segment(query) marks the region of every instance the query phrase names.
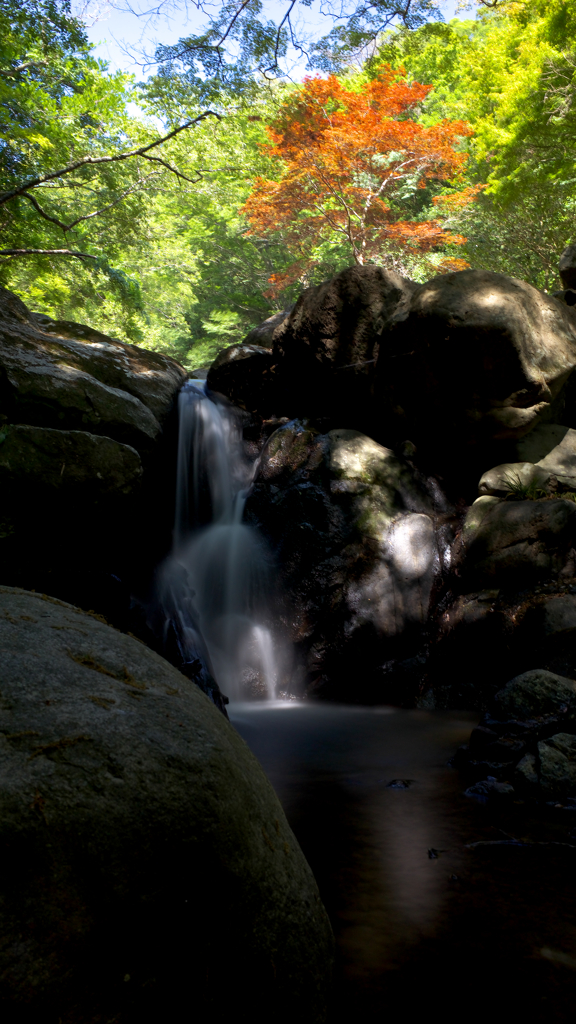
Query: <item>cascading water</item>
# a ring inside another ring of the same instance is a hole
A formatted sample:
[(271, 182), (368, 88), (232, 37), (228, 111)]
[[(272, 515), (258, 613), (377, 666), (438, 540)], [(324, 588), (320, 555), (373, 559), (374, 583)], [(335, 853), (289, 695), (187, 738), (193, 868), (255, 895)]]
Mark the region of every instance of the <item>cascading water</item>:
[(246, 499), (258, 465), (245, 458), (237, 413), (230, 406), (206, 395), (204, 381), (189, 381), (180, 392), (176, 510), (173, 550), (160, 571), (158, 595), (163, 614), (165, 641), (173, 633), (181, 660), (190, 675), (204, 667), (231, 700), (243, 699), (249, 694), (274, 698), (280, 669), (270, 619), (274, 602), (269, 559), (263, 542), (255, 530), (241, 522)]

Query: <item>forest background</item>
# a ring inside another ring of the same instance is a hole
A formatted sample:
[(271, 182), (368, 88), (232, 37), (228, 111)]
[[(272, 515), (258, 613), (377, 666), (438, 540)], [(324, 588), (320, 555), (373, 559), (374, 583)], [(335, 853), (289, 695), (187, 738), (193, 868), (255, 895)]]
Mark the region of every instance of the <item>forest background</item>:
[[(352, 233), (341, 230), (347, 205), (371, 197), (367, 259), (422, 281), (451, 266), (487, 268), (520, 277), (547, 291), (556, 289), (558, 254), (576, 237), (576, 0), (485, 0), (445, 22), (441, 0), (407, 0), (403, 8), (387, 0), (353, 4), (323, 32), (306, 32), (306, 14), (313, 0), (274, 2), (274, 19), (259, 0), (232, 0), (212, 7), (195, 4), (207, 18), (200, 31), (159, 46), (148, 60), (154, 72), (143, 78), (112, 70), (94, 56), (81, 12), (74, 13), (67, 0), (0, 0), (0, 284), (17, 292), (31, 309), (59, 319), (83, 322), (110, 335), (171, 354), (190, 369), (208, 364), (222, 347), (241, 340), (252, 326), (292, 304), (303, 288), (323, 280), (360, 259)], [(343, 145), (331, 150), (329, 187), (334, 191), (321, 209), (307, 200), (328, 167), (323, 134), (312, 180), (309, 158), (319, 137), (293, 135), (293, 125), (310, 125), (311, 102), (319, 113), (318, 132), (339, 130)], [(367, 112), (373, 125), (353, 147), (348, 136)], [(156, 14), (178, 16), (177, 0), (164, 0)], [(381, 140), (369, 149), (377, 117)], [(293, 19), (299, 3), (303, 21)]]

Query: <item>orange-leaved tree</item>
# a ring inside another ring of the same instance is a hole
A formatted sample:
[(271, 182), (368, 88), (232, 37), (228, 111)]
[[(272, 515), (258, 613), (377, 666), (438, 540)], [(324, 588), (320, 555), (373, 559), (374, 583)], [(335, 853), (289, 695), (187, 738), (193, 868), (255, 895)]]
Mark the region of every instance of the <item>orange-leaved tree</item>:
[[(406, 81), (403, 69), (395, 70), (384, 64), (376, 78), (359, 87), (348, 87), (335, 77), (306, 77), (301, 87), (289, 96), (268, 131), (271, 142), (265, 147), (268, 154), (284, 164), (278, 181), (258, 178), (243, 210), (248, 218), (252, 235), (279, 231), (296, 260), (286, 271), (271, 278), (271, 295), (306, 274), (322, 242), (336, 248), (340, 240), (340, 257), (361, 264), (370, 260), (403, 270), (407, 258), (445, 251), (446, 247), (464, 243), (466, 239), (447, 230), (445, 222), (439, 219), (446, 204), (427, 220), (420, 201), (424, 197), (429, 208), (434, 201), (431, 188), (461, 183), (467, 154), (454, 147), (473, 131), (465, 121), (446, 121), (428, 127), (413, 119), (432, 86)], [(464, 260), (448, 257), (442, 262), (434, 260), (435, 269), (462, 269), (468, 265)], [(465, 202), (471, 201), (478, 190), (469, 188), (459, 194)]]

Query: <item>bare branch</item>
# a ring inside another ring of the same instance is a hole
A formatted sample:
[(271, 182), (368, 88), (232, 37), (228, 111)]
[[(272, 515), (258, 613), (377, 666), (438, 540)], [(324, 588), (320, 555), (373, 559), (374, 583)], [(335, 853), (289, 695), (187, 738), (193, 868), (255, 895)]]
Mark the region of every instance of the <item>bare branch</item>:
[(46, 213), (34, 197), (27, 193), (23, 193), (23, 198), (29, 200), (40, 215), (46, 220), (54, 224), (65, 232), (71, 227), (66, 225), (57, 218)]
[(165, 167), (179, 178), (190, 183), (197, 184), (202, 178), (202, 174), (197, 170), (198, 177), (194, 179), (187, 177), (167, 162), (160, 158), (143, 154), (144, 159), (159, 163)]
[(33, 188), (73, 172), (82, 167), (122, 161), (139, 156), (145, 157), (148, 152), (209, 116), (214, 116), (221, 121), (221, 115), (214, 111), (209, 110), (204, 112), (194, 119), (178, 127), (163, 137), (143, 147), (111, 156), (94, 157), (88, 156), (55, 172), (34, 179), (8, 192), (0, 194), (0, 205), (18, 196), (23, 195)]
[[(252, 0), (243, 0), (238, 9), (230, 21), (224, 34), (216, 44), (214, 44), (215, 48), (220, 47), (230, 33), (235, 23), (242, 12)], [(296, 3), (296, 0), (292, 1)]]
[(6, 77), (14, 76), (33, 67), (44, 66), (48, 66), (48, 61), (44, 60), (38, 60), (34, 61), (31, 61), (21, 64), (14, 68), (10, 69), (0, 69), (0, 75)]
[(129, 195), (142, 188), (144, 184), (157, 174), (150, 174), (142, 181), (127, 189), (118, 197), (108, 204), (88, 214), (79, 217), (67, 224), (64, 223), (45, 212), (33, 196), (28, 193), (23, 193), (22, 197), (30, 201), (43, 218), (59, 227), (65, 233), (71, 230), (80, 223), (87, 221), (106, 212), (117, 205), (125, 198)]
[(97, 260), (99, 258), (93, 255), (67, 249), (5, 249), (0, 251), (0, 256), (6, 256), (8, 257), (30, 255), (68, 255), (82, 260), (87, 259)]

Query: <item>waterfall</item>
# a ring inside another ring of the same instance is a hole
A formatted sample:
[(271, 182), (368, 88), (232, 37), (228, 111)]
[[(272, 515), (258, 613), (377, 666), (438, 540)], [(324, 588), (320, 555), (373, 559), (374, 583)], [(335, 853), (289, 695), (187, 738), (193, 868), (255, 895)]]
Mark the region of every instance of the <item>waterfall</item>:
[(179, 394), (179, 428), (175, 524), (173, 550), (159, 572), (158, 595), (163, 615), (165, 643), (175, 642), (182, 669), (192, 678), (204, 676), (214, 680), (231, 701), (253, 696), (275, 697), (279, 679), (278, 641), (273, 634), (273, 589), (269, 555), (261, 536), (242, 521), (245, 504), (258, 464), (245, 458), (238, 412), (217, 396), (207, 396), (203, 381), (189, 381)]

